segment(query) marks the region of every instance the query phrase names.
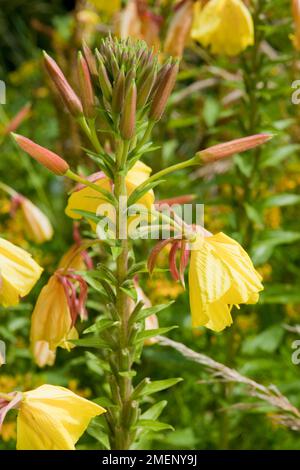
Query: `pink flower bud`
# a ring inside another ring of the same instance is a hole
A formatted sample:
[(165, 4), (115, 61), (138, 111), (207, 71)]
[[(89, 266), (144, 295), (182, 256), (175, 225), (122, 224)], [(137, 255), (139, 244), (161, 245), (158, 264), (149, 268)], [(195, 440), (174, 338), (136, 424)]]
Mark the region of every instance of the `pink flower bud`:
[(78, 73), (80, 92), (82, 102), (85, 116), (88, 118), (95, 118), (95, 100), (94, 93), (89, 70), (88, 65), (85, 59), (79, 51), (78, 62)]
[(20, 110), (12, 119), (7, 125), (3, 131), (4, 135), (6, 135), (16, 130), (22, 123), (25, 119), (27, 119), (31, 111), (31, 103), (26, 103)]
[(257, 134), (255, 135), (233, 140), (225, 143), (215, 145), (204, 150), (200, 151), (196, 154), (199, 158), (201, 162), (206, 163), (213, 162), (230, 156), (256, 147), (264, 143), (272, 138), (274, 136), (264, 133), (266, 134)]
[(68, 163), (59, 156), (53, 152), (35, 143), (29, 139), (23, 136), (16, 134), (12, 133), (12, 135), (19, 146), (32, 157), (44, 166), (57, 175), (64, 175), (69, 169)]
[(69, 111), (74, 117), (78, 117), (83, 114), (83, 110), (82, 105), (78, 97), (66, 79), (63, 73), (55, 61), (44, 51), (44, 61), (46, 69), (48, 73), (60, 95), (65, 105)]

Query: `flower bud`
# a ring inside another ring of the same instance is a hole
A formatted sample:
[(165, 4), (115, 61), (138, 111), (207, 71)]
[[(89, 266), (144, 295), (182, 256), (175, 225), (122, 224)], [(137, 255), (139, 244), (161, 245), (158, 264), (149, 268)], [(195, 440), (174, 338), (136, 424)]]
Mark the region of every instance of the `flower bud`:
[(96, 80), (98, 76), (98, 74), (96, 62), (95, 58), (91, 50), (88, 45), (84, 42), (83, 44), (83, 48), (84, 56), (89, 68), (90, 73), (93, 79)]
[(99, 66), (98, 73), (99, 82), (101, 90), (105, 98), (108, 100), (111, 98), (112, 92), (112, 88), (107, 72), (106, 67), (105, 67), (101, 56), (98, 50), (96, 50), (96, 53), (98, 61)]
[(136, 115), (136, 110), (137, 92), (135, 82), (136, 81), (132, 80), (131, 85), (125, 99), (124, 106), (121, 116), (120, 125), (120, 130), (122, 138), (126, 140), (130, 140), (134, 135), (135, 131)]
[(89, 71), (88, 65), (86, 61), (79, 51), (78, 60), (78, 73), (79, 83), (81, 98), (83, 106), (84, 113), (87, 118), (95, 118), (95, 100), (93, 88)]
[(14, 131), (21, 125), (23, 121), (27, 119), (30, 114), (31, 110), (31, 103), (26, 103), (20, 110), (12, 119), (6, 126), (3, 132), (4, 136)]
[(78, 117), (83, 114), (83, 110), (82, 105), (78, 97), (67, 81), (63, 73), (55, 61), (44, 51), (44, 61), (46, 69), (48, 73), (60, 95), (65, 105), (69, 111), (74, 117)]
[(53, 152), (35, 143), (29, 139), (21, 135), (16, 134), (12, 133), (12, 135), (19, 146), (32, 157), (55, 174), (60, 176), (65, 174), (69, 169), (68, 163), (59, 156)]
[(125, 79), (124, 68), (122, 67), (118, 75), (113, 87), (112, 98), (112, 111), (117, 114), (121, 112), (123, 108), (124, 99), (125, 91)]
[(150, 110), (149, 116), (151, 120), (157, 121), (160, 119), (164, 111), (169, 97), (173, 89), (175, 84), (179, 66), (177, 62), (172, 64), (167, 68), (165, 73), (161, 76), (156, 89)]
[(198, 156), (201, 162), (206, 163), (213, 162), (230, 156), (256, 147), (264, 143), (274, 137), (270, 134), (264, 133), (266, 134), (257, 134), (255, 135), (233, 140), (225, 143), (215, 145), (208, 148), (204, 150), (197, 152), (196, 156)]
[(146, 104), (154, 85), (156, 80), (157, 73), (155, 68), (154, 68), (151, 64), (150, 69), (151, 70), (147, 69), (147, 74), (142, 82), (138, 92), (137, 106), (139, 110), (140, 109), (143, 108)]

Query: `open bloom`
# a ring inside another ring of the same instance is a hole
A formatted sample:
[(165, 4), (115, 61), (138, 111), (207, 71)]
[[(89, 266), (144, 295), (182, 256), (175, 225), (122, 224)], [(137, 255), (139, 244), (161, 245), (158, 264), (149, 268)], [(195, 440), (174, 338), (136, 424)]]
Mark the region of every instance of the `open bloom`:
[(6, 307), (13, 306), (19, 303), (19, 298), (28, 294), (40, 277), (43, 270), (32, 258), (30, 254), (6, 240), (1, 238), (0, 239), (0, 304)]
[[(43, 288), (39, 296), (32, 315), (30, 339), (34, 356), (37, 363), (40, 367), (54, 364), (56, 348), (60, 347), (69, 350), (73, 347), (69, 340), (78, 338), (77, 331), (74, 326), (79, 314), (82, 318), (86, 318), (85, 304), (87, 293), (87, 286), (84, 280), (78, 275), (71, 270), (65, 271), (59, 268)], [(79, 285), (79, 294), (77, 292)]]
[[(82, 216), (74, 211), (77, 210), (82, 210), (96, 214), (101, 213), (101, 205), (107, 209), (107, 204), (101, 196), (101, 194), (92, 188), (81, 185), (78, 185), (69, 198), (66, 210), (66, 214), (74, 219), (80, 219)], [(128, 196), (141, 184), (147, 180), (151, 172), (151, 168), (139, 161), (138, 161), (128, 173), (126, 179), (126, 184)], [(101, 172), (93, 175), (88, 179), (97, 185), (102, 189), (108, 191), (112, 191), (113, 185), (110, 179)], [(143, 195), (137, 203), (146, 206), (149, 210), (154, 202), (154, 194), (152, 190)], [(92, 228), (96, 229), (96, 222), (90, 221)]]
[(249, 257), (243, 248), (236, 241), (222, 233), (206, 237), (198, 234), (191, 245), (191, 255), (189, 271), (189, 288), (192, 322), (194, 327), (205, 326), (215, 331), (220, 331), (232, 324), (231, 309), (233, 305), (243, 304), (253, 304), (257, 302), (259, 297), (258, 293), (263, 289), (260, 275), (255, 269)]
[(252, 16), (242, 0), (211, 0), (202, 8), (200, 2), (196, 2), (195, 6), (194, 21), (191, 33), (192, 38), (198, 41), (206, 47), (210, 45), (212, 53), (219, 54), (225, 54), (231, 56), (238, 54), (254, 43), (254, 30)]
[(17, 425), (17, 450), (75, 450), (75, 444), (84, 432), (92, 418), (106, 412), (101, 406), (77, 395), (67, 389), (62, 387), (44, 384), (36, 389), (22, 393), (18, 392), (5, 396), (11, 401), (7, 401), (0, 396), (0, 422), (3, 422), (5, 416), (9, 409), (15, 408), (18, 409)]

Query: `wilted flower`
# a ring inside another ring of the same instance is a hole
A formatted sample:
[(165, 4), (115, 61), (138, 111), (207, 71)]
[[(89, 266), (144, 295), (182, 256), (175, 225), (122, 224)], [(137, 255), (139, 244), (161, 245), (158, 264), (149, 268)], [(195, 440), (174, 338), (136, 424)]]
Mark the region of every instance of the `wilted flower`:
[(4, 239), (0, 238), (0, 304), (6, 307), (17, 305), (21, 296), (22, 297), (28, 294), (40, 277), (43, 269), (34, 261), (29, 253)]
[(87, 427), (91, 419), (105, 412), (105, 409), (95, 403), (77, 395), (66, 388), (45, 384), (34, 390), (21, 393), (17, 392), (0, 397), (0, 417), (2, 414), (2, 421), (9, 410), (15, 407), (18, 411), (17, 424), (17, 450), (75, 450), (76, 443)]
[[(87, 315), (85, 305), (87, 294), (87, 286), (84, 280), (72, 270), (58, 269), (43, 288), (40, 293), (32, 315), (30, 338), (34, 357), (39, 366), (52, 365), (54, 361), (56, 348), (61, 347), (65, 349), (70, 350), (73, 346), (69, 340), (78, 338), (77, 332), (74, 326), (77, 319), (78, 315), (84, 320)], [(79, 286), (79, 294), (77, 292)]]
[(193, 10), (194, 6), (192, 0), (184, 0), (175, 8), (175, 12), (173, 17), (168, 28), (166, 38), (164, 44), (164, 52), (171, 55), (175, 57), (181, 57), (183, 53), (185, 45), (189, 35), (192, 24), (193, 18)]
[(252, 17), (249, 11), (242, 0), (210, 0), (202, 9), (201, 2), (195, 2), (194, 21), (191, 33), (192, 38), (198, 41), (205, 46), (210, 46), (212, 53), (219, 54), (223, 54), (231, 56), (237, 55), (249, 46), (254, 44), (254, 29)]

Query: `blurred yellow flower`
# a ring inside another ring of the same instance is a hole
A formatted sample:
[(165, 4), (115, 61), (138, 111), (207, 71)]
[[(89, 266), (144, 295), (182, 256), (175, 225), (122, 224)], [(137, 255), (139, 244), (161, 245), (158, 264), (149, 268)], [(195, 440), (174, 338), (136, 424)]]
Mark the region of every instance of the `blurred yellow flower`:
[(50, 385), (44, 385), (36, 389), (23, 393), (23, 397), (20, 404), (17, 422), (17, 450), (75, 450), (75, 444), (86, 429), (91, 419), (105, 412), (102, 407), (75, 394), (66, 388)]
[(121, 9), (121, 0), (111, 0), (109, 1), (105, 0), (89, 0), (89, 4), (90, 3), (100, 11), (111, 15), (115, 13)]
[[(95, 215), (101, 205), (108, 205), (101, 197), (100, 193), (89, 187), (80, 187), (80, 189), (74, 191), (69, 198), (67, 207), (65, 211), (68, 216), (74, 219), (80, 219), (82, 216), (73, 211), (77, 209), (94, 213)], [(138, 161), (128, 173), (126, 179), (126, 184), (128, 196), (133, 192), (135, 188), (147, 180), (151, 173), (152, 169), (143, 163)], [(112, 182), (107, 176), (99, 176), (99, 179), (94, 181), (95, 184), (107, 191), (112, 191)], [(149, 210), (154, 202), (154, 194), (152, 190), (141, 197), (141, 198), (137, 203), (145, 205)], [(92, 228), (96, 230), (96, 222), (90, 221)]]
[(244, 4), (242, 0), (211, 0), (202, 8), (200, 2), (195, 2), (194, 20), (191, 35), (193, 39), (198, 41), (205, 47), (210, 46), (212, 53), (219, 54), (223, 54), (231, 56), (237, 55), (249, 46), (254, 44), (254, 30), (253, 21), (250, 12)]
[(19, 298), (28, 294), (40, 277), (43, 270), (32, 258), (29, 253), (4, 239), (0, 238), (0, 304), (6, 307), (13, 306), (19, 303)]
[(35, 205), (29, 200), (21, 196), (19, 204), (25, 223), (25, 229), (30, 239), (39, 244), (43, 243), (51, 239), (53, 235), (53, 229), (51, 224), (49, 220), (45, 214)]
[(205, 326), (215, 331), (221, 331), (232, 323), (231, 310), (232, 306), (244, 303), (249, 304), (256, 303), (259, 297), (258, 292), (262, 290), (261, 277), (254, 267), (248, 255), (236, 241), (221, 232), (213, 236), (205, 237), (197, 235), (191, 247), (191, 258), (189, 272), (189, 283), (190, 303), (193, 327)]

